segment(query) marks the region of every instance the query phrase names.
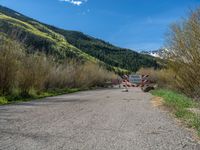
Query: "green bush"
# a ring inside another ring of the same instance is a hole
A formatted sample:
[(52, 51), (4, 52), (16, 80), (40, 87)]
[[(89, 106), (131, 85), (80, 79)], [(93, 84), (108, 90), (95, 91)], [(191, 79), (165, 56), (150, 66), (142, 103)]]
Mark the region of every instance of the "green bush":
[(0, 97), (0, 105), (3, 105), (8, 103), (8, 100), (4, 97)]

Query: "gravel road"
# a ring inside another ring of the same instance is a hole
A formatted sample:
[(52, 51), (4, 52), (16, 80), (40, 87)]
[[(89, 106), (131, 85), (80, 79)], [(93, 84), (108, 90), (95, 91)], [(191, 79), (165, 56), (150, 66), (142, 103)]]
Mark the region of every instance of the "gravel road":
[(186, 129), (178, 124), (169, 113), (152, 105), (151, 100), (153, 96), (147, 93), (143, 93), (140, 89), (133, 89), (128, 92), (122, 92), (122, 89), (108, 89), (106, 90), (98, 90), (82, 92), (66, 95), (48, 98), (41, 100), (16, 104), (4, 106), (0, 106), (0, 149), (5, 150), (9, 149), (12, 150), (55, 150), (59, 149), (70, 150), (200, 150), (200, 146), (193, 138), (191, 133)]

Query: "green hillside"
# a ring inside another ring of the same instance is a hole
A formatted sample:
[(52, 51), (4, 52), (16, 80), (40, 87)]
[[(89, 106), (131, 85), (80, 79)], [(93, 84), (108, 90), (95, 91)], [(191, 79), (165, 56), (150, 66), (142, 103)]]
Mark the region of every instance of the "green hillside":
[(49, 26), (49, 28), (50, 28), (58, 33), (62, 34), (67, 40), (69, 43), (75, 46), (90, 55), (104, 62), (113, 66), (114, 66), (127, 69), (127, 70), (136, 71), (142, 67), (153, 67), (157, 68), (158, 66), (156, 59), (150, 56), (144, 55), (128, 49), (121, 48), (111, 45), (111, 44), (101, 40), (92, 37), (76, 31), (70, 31), (59, 29), (55, 27)]
[(26, 45), (27, 48), (31, 51), (43, 51), (48, 54), (54, 55), (55, 56), (59, 59), (63, 59), (68, 57), (73, 58), (82, 59), (95, 60), (94, 58), (78, 49), (67, 42), (65, 38), (61, 35), (49, 29), (45, 26), (33, 20), (26, 21), (23, 19), (15, 18), (8, 15), (2, 11), (0, 11), (0, 32), (5, 34), (10, 37), (14, 39), (16, 39), (20, 42)]
[(30, 18), (23, 15), (10, 9), (0, 6), (0, 32), (6, 34), (10, 37), (14, 38), (23, 43), (28, 47), (30, 51), (41, 51), (51, 55), (55, 56), (60, 59), (71, 58), (75, 58), (78, 60), (88, 60), (96, 62), (100, 62), (102, 64), (106, 64), (107, 68), (112, 69), (116, 69), (121, 68), (126, 69), (132, 71), (136, 71), (142, 67), (158, 67), (158, 63), (156, 62), (155, 58), (149, 56), (143, 55), (128, 49), (119, 48), (101, 40), (92, 37), (76, 31), (70, 31), (58, 28), (42, 23)]

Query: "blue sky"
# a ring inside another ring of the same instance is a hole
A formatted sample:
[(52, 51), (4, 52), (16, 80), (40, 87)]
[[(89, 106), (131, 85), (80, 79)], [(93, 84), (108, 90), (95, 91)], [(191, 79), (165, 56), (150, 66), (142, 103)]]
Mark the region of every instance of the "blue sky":
[(162, 47), (164, 42), (165, 34), (168, 30), (168, 28), (171, 23), (181, 19), (181, 17), (185, 16), (190, 9), (195, 7), (200, 6), (200, 0), (0, 0), (0, 4), (20, 12), (28, 16), (36, 19), (40, 21), (60, 27), (65, 29), (72, 30), (76, 30), (81, 31), (89, 35), (102, 39), (111, 43), (118, 46), (128, 48), (135, 50), (153, 50)]

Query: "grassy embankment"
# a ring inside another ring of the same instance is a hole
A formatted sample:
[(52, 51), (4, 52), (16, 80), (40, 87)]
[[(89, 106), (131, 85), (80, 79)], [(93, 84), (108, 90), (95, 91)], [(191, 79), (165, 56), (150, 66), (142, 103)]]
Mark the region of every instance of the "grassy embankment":
[(187, 127), (192, 128), (197, 130), (199, 137), (200, 135), (200, 114), (196, 113), (193, 111), (190, 110), (200, 110), (200, 103), (197, 102), (190, 98), (189, 98), (186, 96), (170, 90), (162, 89), (158, 89), (153, 91), (152, 90), (152, 94), (156, 96), (162, 97), (164, 101), (164, 105), (171, 109), (173, 113), (173, 114), (183, 122)]
[(86, 89), (73, 88), (71, 89), (60, 89), (49, 91), (37, 93), (33, 90), (32, 93), (31, 91), (29, 97), (26, 98), (18, 95), (14, 96), (16, 95), (6, 96), (1, 96), (0, 99), (0, 105), (4, 105), (18, 102), (22, 102), (27, 101), (39, 99), (47, 97), (57, 96), (59, 95), (73, 93), (83, 90), (84, 90)]

